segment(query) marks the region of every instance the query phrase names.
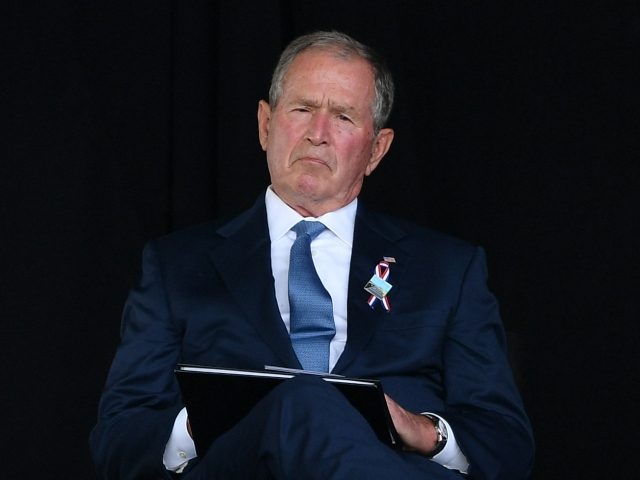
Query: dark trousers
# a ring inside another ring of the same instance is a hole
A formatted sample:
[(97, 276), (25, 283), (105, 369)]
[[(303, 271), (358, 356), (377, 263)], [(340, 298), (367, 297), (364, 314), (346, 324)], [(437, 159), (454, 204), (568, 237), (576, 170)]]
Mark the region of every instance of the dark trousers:
[(276, 388), (255, 407), (239, 424), (216, 440), (194, 468), (184, 477), (189, 480), (240, 479), (340, 480), (345, 479), (461, 480), (462, 476), (414, 453), (396, 451), (380, 442), (365, 420), (335, 387), (320, 379), (309, 376), (300, 376), (285, 382)]

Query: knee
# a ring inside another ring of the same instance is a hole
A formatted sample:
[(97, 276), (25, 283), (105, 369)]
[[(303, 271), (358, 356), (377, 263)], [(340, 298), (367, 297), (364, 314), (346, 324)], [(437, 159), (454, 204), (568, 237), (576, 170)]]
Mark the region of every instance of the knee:
[(284, 382), (280, 385), (272, 392), (277, 402), (290, 409), (303, 410), (308, 413), (320, 410), (325, 410), (331, 408), (338, 408), (342, 409), (347, 401), (343, 394), (333, 385), (327, 382), (320, 377), (309, 375), (299, 375)]
[(308, 375), (301, 375), (286, 381), (274, 390), (270, 403), (269, 421), (282, 437), (294, 437), (304, 444), (308, 436), (319, 440), (324, 437), (328, 439), (343, 432), (348, 432), (347, 436), (353, 435), (353, 432), (369, 432), (370, 428), (366, 420), (337, 387), (321, 378)]

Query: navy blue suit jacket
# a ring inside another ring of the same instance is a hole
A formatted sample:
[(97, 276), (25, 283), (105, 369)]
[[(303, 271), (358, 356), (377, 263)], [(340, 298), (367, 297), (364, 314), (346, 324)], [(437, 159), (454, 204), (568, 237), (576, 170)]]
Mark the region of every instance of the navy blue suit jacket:
[[(348, 295), (348, 341), (333, 373), (364, 378), (381, 378), (386, 392), (404, 407), (414, 412), (429, 411), (445, 416), (469, 461), (473, 479), (526, 479), (532, 466), (533, 446), (531, 429), (514, 382), (505, 351), (505, 337), (496, 301), (486, 287), (486, 266), (482, 250), (434, 231), (367, 211), (360, 202), (356, 218)], [(114, 360), (100, 406), (99, 421), (90, 438), (96, 467), (109, 478), (157, 478), (164, 474), (161, 457), (175, 418), (182, 406), (173, 368), (178, 362), (260, 370), (265, 364), (300, 368), (276, 304), (270, 261), (270, 243), (263, 197), (249, 210), (225, 225), (205, 224), (152, 241), (144, 248), (142, 277), (128, 298), (123, 314), (122, 340)], [(391, 312), (387, 312), (378, 304), (370, 309), (363, 287), (384, 255), (397, 259), (391, 268)]]

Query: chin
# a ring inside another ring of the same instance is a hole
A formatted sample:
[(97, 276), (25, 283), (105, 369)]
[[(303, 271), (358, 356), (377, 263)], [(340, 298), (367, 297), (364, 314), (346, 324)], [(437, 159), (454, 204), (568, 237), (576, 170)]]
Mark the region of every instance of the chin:
[(300, 195), (306, 198), (310, 198), (312, 199), (318, 197), (324, 189), (324, 182), (320, 181), (317, 177), (310, 175), (303, 175), (297, 180), (295, 191)]

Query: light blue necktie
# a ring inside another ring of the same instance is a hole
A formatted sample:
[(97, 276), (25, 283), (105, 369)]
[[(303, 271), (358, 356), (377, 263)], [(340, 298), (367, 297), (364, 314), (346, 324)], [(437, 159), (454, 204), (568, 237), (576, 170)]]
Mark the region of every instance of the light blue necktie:
[(313, 221), (301, 221), (292, 228), (296, 233), (297, 237), (291, 249), (288, 282), (288, 286), (290, 309), (290, 335), (293, 348), (302, 366), (306, 370), (325, 372), (329, 372), (329, 344), (335, 333), (335, 328), (331, 298), (318, 276), (313, 263), (310, 246), (312, 240), (327, 227), (321, 223)]

